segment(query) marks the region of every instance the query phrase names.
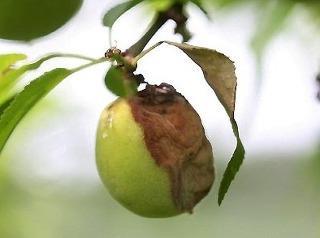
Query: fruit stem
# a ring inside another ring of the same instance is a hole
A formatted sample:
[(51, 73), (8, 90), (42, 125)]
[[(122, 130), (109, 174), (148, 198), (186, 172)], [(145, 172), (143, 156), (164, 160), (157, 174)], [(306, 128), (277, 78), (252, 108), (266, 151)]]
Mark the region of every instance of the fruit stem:
[(136, 64), (137, 64), (138, 61), (151, 51), (162, 44), (163, 43), (165, 42), (163, 41), (159, 41), (161, 42), (158, 42), (152, 46), (147, 49), (143, 51), (133, 59), (133, 63)]

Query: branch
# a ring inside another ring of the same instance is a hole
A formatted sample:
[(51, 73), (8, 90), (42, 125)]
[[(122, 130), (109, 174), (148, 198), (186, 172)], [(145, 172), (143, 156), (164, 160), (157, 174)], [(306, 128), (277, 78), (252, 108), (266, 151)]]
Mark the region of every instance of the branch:
[(135, 57), (140, 54), (151, 39), (157, 32), (166, 22), (169, 19), (167, 15), (163, 13), (158, 13), (153, 23), (150, 27), (148, 31), (143, 35), (141, 39), (140, 39), (127, 50), (126, 53), (133, 57)]
[(176, 22), (177, 26), (176, 25), (175, 33), (180, 33), (183, 37), (184, 41), (187, 41), (191, 36), (187, 30), (186, 27), (186, 22), (188, 18), (185, 13), (184, 10), (184, 4), (180, 3), (176, 3), (166, 10), (162, 12), (158, 12), (158, 13), (154, 20), (152, 24), (144, 35), (134, 44), (125, 52), (125, 55), (128, 55), (133, 58), (139, 55), (151, 39), (164, 24), (170, 19)]

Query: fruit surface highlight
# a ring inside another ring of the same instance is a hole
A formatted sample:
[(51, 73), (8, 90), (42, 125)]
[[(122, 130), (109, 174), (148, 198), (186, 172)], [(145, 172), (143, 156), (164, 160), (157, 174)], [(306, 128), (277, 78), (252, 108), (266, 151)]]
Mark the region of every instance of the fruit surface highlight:
[(196, 112), (184, 97), (166, 86), (150, 86), (150, 87), (129, 98), (119, 98), (103, 111), (100, 120), (97, 133), (96, 160), (100, 176), (111, 195), (125, 207), (135, 213), (147, 217), (170, 217), (186, 212), (191, 212), (196, 204), (209, 192), (214, 180), (213, 156), (211, 146), (204, 133), (200, 118)]

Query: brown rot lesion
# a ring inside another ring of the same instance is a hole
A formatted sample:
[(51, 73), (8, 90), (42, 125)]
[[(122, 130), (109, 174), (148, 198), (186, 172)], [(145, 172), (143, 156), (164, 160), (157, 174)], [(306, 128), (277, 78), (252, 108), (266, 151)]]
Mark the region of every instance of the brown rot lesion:
[(162, 83), (159, 85), (153, 85), (146, 83), (146, 85), (144, 89), (138, 92), (138, 96), (142, 98), (143, 98), (143, 100), (149, 104), (156, 105), (175, 101), (175, 97), (179, 95), (180, 95), (172, 85), (166, 83)]

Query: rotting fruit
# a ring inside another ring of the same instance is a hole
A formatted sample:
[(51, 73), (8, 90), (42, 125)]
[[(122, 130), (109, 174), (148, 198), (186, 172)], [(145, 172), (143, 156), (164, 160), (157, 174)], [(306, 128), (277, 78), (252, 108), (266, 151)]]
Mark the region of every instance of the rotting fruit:
[(200, 118), (189, 102), (170, 85), (166, 84), (157, 85), (150, 85), (135, 95), (127, 98), (119, 98), (103, 111), (100, 120), (97, 133), (96, 160), (100, 176), (111, 195), (125, 207), (135, 213), (145, 217), (168, 217), (178, 215), (185, 212), (191, 213), (194, 207), (209, 191), (213, 183), (215, 175), (213, 164), (213, 158), (211, 146), (205, 135)]

